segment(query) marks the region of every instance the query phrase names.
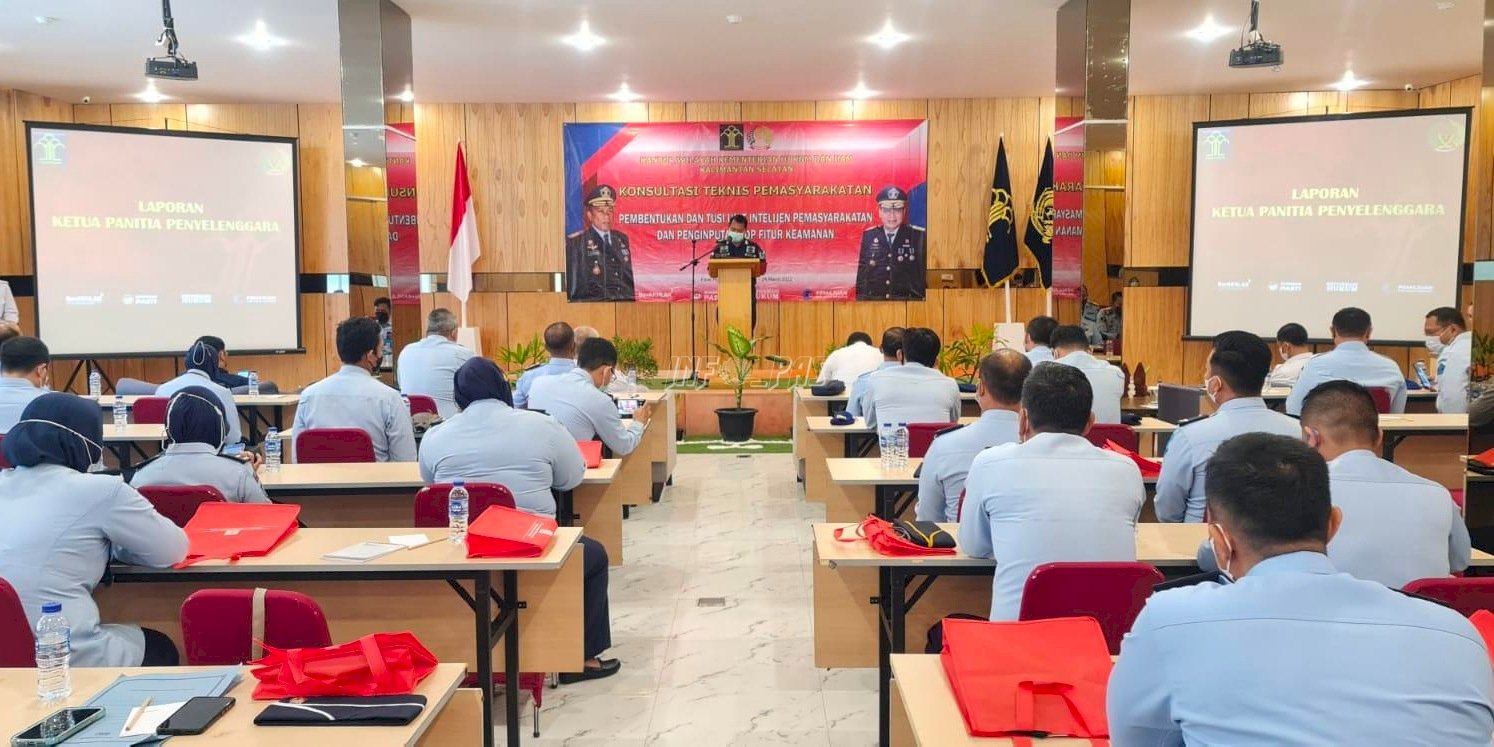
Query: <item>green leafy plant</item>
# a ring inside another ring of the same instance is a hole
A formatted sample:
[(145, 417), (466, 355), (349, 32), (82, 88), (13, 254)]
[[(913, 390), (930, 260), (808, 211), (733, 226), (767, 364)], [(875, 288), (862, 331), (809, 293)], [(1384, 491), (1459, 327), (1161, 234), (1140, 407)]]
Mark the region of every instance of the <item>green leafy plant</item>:
[(990, 353), (997, 342), (1002, 342), (995, 337), (994, 327), (980, 324), (975, 324), (967, 336), (951, 341), (941, 350), (938, 361), (939, 369), (947, 375), (968, 383), (973, 383), (981, 360)]
[(766, 360), (781, 366), (789, 366), (789, 360), (775, 355), (759, 354), (758, 348), (768, 337), (750, 338), (735, 326), (727, 325), (728, 347), (715, 342), (710, 343), (721, 355), (722, 359), (719, 369), (721, 379), (733, 390), (735, 397), (735, 408), (742, 409), (743, 391), (757, 363)]
[(625, 371), (630, 370), (635, 371), (640, 379), (652, 378), (658, 375), (659, 365), (653, 354), (653, 340), (649, 338), (629, 338), (618, 336), (612, 339), (618, 353), (618, 368)]
[(495, 352), (495, 358), (510, 376), (515, 376), (523, 370), (535, 364), (547, 362), (549, 356), (538, 333), (528, 343), (517, 343), (510, 347), (499, 347)]
[(818, 374), (831, 353), (838, 349), (835, 343), (831, 342), (826, 347), (822, 356), (812, 360), (811, 368), (813, 373)]

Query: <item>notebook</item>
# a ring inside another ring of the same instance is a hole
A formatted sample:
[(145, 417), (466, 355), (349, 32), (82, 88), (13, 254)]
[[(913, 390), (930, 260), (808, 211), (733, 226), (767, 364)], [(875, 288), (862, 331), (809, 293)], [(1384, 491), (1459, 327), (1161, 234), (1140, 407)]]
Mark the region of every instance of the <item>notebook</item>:
[(339, 549), (325, 554), (321, 557), (326, 560), (353, 562), (363, 562), (396, 552), (406, 547), (407, 545), (384, 542), (368, 541)]

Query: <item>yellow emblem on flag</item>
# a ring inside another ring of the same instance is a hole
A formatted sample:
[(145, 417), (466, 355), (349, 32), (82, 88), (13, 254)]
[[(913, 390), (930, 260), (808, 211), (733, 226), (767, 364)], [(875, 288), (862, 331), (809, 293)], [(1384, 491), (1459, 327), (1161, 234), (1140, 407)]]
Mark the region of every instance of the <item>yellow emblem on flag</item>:
[(1009, 223), (1013, 222), (1013, 202), (1011, 194), (1006, 189), (992, 188), (993, 195), (988, 217), (988, 227), (1000, 222), (1005, 221)]
[(1053, 226), (1055, 214), (1054, 205), (1054, 189), (1050, 187), (1043, 190), (1030, 217), (1030, 225), (1038, 231), (1044, 243), (1051, 242), (1053, 235)]

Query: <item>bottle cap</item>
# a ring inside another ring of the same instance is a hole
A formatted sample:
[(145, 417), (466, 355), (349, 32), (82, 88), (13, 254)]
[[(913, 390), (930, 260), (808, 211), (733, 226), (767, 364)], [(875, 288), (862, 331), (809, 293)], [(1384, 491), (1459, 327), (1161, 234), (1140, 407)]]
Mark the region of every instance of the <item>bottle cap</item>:
[(464, 481), (462, 480), (453, 480), (453, 487), (464, 487)]
[(62, 606), (60, 602), (47, 602), (43, 604), (42, 609), (43, 614), (56, 614), (61, 612)]

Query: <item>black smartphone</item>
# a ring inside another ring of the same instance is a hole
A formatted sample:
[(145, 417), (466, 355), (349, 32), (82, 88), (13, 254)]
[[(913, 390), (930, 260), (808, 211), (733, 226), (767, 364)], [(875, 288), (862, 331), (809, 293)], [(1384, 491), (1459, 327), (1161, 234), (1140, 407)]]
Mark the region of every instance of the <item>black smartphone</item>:
[(192, 698), (157, 727), (156, 734), (165, 736), (196, 735), (202, 734), (214, 722), (234, 706), (236, 700), (231, 697), (199, 697)]
[(13, 735), (10, 742), (13, 747), (49, 747), (60, 744), (103, 716), (105, 710), (100, 707), (76, 707), (62, 709), (50, 715), (19, 733)]

